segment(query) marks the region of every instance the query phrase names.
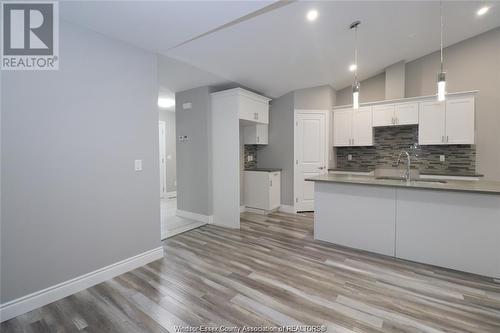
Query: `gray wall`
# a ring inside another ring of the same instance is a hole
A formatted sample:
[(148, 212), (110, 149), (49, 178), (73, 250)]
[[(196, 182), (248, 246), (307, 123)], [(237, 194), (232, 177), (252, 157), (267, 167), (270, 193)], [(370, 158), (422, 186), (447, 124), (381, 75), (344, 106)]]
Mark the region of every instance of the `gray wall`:
[(298, 90), (272, 100), (270, 109), (269, 132), (269, 144), (258, 148), (257, 155), (257, 167), (263, 167), (282, 168), (281, 185), (281, 198), (282, 204), (289, 205), (294, 205), (293, 189), (294, 171), (294, 109), (307, 109), (330, 110), (334, 104), (335, 98), (335, 91), (329, 86), (321, 86)]
[(160, 110), (159, 113), (159, 120), (165, 121), (166, 125), (165, 151), (166, 157), (166, 188), (167, 192), (176, 191), (176, 144), (175, 113), (174, 111)]
[[(204, 215), (211, 215), (211, 154), (210, 143), (211, 139), (210, 128), (211, 121), (210, 108), (210, 95), (211, 91), (209, 87), (205, 86), (176, 93), (176, 130), (177, 136), (186, 135), (190, 138), (188, 141), (180, 142), (176, 139), (177, 165), (177, 209)], [(188, 102), (192, 103), (192, 109), (183, 110), (182, 105)]]
[[(485, 175), (485, 179), (500, 180), (500, 136), (498, 132), (500, 125), (500, 27), (461, 42), (444, 49), (445, 67), (447, 74), (447, 92), (455, 92), (473, 90), (480, 90), (476, 102), (476, 171)], [(406, 76), (405, 91), (406, 97), (410, 97), (436, 94), (436, 74), (439, 70), (439, 52), (435, 52), (408, 63), (405, 68)], [(361, 102), (384, 100), (385, 85), (382, 74), (361, 83)], [(336, 105), (351, 104), (350, 86), (337, 93)]]
[(269, 115), (269, 144), (258, 149), (257, 167), (282, 168), (281, 183), (281, 203), (287, 205), (293, 205), (293, 185), (294, 133), (293, 125), (294, 117), (294, 93), (292, 92), (278, 98), (272, 100)]
[[(360, 101), (361, 103), (374, 101), (385, 100), (385, 72), (382, 73), (361, 82), (360, 93)], [(352, 90), (351, 85), (345, 88), (337, 91), (335, 105), (345, 105), (352, 104)]]
[(328, 85), (322, 86), (302, 89), (294, 91), (294, 109), (312, 109), (323, 110), (327, 109), (330, 110), (334, 104), (335, 96), (335, 91)]
[[(500, 181), (500, 136), (499, 132), (500, 126), (500, 27), (449, 47), (444, 50), (445, 64), (445, 70), (447, 74), (447, 92), (474, 90), (480, 91), (476, 101), (476, 160), (477, 172), (484, 174), (487, 179)], [(439, 54), (437, 52), (406, 64), (406, 97), (435, 94), (436, 88), (436, 74), (439, 69)]]
[[(60, 71), (11, 71), (2, 73), (1, 176), (1, 215), (1, 303), (6, 302), (68, 280), (160, 246), (160, 211), (158, 197), (159, 179), (156, 56), (113, 39), (64, 22), (60, 23)], [(134, 172), (134, 159), (142, 159), (144, 171)]]

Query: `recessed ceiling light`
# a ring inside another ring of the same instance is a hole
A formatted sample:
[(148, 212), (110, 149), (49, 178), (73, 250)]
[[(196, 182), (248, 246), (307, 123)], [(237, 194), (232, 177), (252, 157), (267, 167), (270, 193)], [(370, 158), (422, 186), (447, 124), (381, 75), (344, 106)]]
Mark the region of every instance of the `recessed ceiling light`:
[(160, 108), (166, 108), (173, 107), (175, 104), (175, 100), (171, 98), (163, 98), (159, 97), (157, 103)]
[(480, 16), (484, 15), (485, 14), (489, 11), (489, 7), (487, 6), (485, 6), (481, 8), (477, 11), (477, 15)]
[(349, 67), (349, 71), (351, 71), (351, 72), (356, 70), (357, 68), (356, 64), (351, 64)]
[(319, 14), (318, 15), (318, 11), (313, 9), (314, 10), (309, 10), (307, 14), (307, 16), (306, 16), (308, 21), (312, 21), (311, 22), (316, 20)]

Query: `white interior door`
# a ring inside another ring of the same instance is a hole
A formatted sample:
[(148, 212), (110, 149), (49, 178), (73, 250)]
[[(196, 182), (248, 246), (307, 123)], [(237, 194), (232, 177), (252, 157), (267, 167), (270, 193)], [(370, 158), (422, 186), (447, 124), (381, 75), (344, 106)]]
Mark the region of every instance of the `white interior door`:
[(310, 211), (314, 210), (314, 183), (309, 181), (305, 181), (306, 178), (322, 174), (327, 172), (327, 153), (326, 149), (327, 145), (326, 137), (327, 133), (327, 121), (325, 113), (296, 113), (296, 120), (295, 143), (295, 154), (296, 159), (295, 163), (295, 185), (294, 189), (295, 195), (295, 209), (298, 211)]
[(160, 198), (166, 198), (166, 125), (165, 121), (159, 121), (159, 152), (160, 174)]

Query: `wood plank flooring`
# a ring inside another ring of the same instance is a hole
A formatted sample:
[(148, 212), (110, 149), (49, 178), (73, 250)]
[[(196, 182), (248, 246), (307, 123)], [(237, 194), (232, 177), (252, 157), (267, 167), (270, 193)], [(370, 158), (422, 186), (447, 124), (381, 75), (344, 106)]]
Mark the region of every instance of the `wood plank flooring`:
[(500, 332), (500, 281), (487, 278), (389, 258), (312, 240), (312, 214), (297, 215), (278, 213), (267, 216), (245, 213), (241, 219), (241, 230), (234, 230), (208, 225), (173, 237), (164, 242), (165, 258), (6, 322), (0, 326), (3, 332), (176, 332), (176, 326), (244, 326), (323, 325), (327, 332), (482, 332)]

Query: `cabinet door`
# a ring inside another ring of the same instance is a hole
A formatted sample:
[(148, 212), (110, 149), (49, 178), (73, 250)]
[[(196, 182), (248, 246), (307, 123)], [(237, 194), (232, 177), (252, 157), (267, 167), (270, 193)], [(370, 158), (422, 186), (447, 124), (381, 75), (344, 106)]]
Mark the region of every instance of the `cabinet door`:
[(474, 144), (474, 130), (475, 126), (474, 122), (475, 118), (474, 113), (474, 97), (469, 97), (463, 98), (450, 99), (446, 101), (446, 138), (445, 140), (447, 144)]
[(334, 124), (333, 123), (334, 131), (334, 146), (349, 146), (351, 142), (352, 124), (352, 109), (342, 109), (334, 110), (333, 114), (333, 118)]
[(269, 176), (269, 172), (254, 171), (244, 171), (244, 185), (243, 189), (244, 195), (244, 206), (257, 209), (268, 210), (269, 208), (269, 204), (270, 200), (269, 196), (270, 192)]
[(281, 191), (280, 172), (271, 172), (273, 173), (269, 173), (269, 184), (270, 188), (269, 201), (269, 210), (275, 209), (280, 207), (281, 197)]
[(419, 144), (424, 145), (444, 144), (445, 132), (445, 103), (436, 101), (430, 102), (421, 102), (419, 108)]
[(240, 96), (240, 101), (239, 105), (240, 109), (239, 112), (240, 118), (245, 120), (250, 121), (257, 123), (268, 124), (269, 122), (269, 114), (268, 116), (269, 103), (261, 101), (245, 96)]
[(268, 125), (250, 125), (248, 126), (244, 126), (243, 128), (244, 140), (244, 144), (251, 145), (269, 144), (268, 143)]
[(383, 126), (388, 126), (395, 125), (394, 109), (394, 105), (379, 105), (372, 108), (373, 112), (373, 125), (374, 127)]
[(352, 125), (352, 146), (373, 146), (373, 136), (372, 115), (372, 111), (371, 107), (362, 107), (357, 110), (353, 110)]
[(418, 124), (418, 103), (402, 103), (395, 105), (395, 109), (394, 116), (396, 125), (409, 125)]

